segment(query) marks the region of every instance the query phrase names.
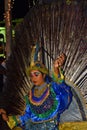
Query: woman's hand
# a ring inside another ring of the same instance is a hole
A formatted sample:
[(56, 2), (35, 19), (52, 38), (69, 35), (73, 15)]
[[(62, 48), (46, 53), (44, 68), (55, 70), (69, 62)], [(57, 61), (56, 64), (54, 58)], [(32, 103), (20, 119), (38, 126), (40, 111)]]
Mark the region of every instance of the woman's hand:
[(58, 76), (59, 71), (59, 67), (60, 67), (64, 64), (65, 60), (65, 56), (66, 58), (65, 54), (62, 53), (60, 56), (58, 56), (54, 62), (54, 71)]
[(8, 121), (8, 117), (5, 110), (4, 109), (0, 109), (0, 115), (1, 115), (3, 120), (6, 121)]

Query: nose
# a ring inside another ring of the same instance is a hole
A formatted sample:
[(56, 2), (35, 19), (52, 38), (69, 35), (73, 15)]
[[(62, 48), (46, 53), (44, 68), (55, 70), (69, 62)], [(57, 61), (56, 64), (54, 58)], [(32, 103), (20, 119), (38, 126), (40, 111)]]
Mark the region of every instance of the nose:
[(30, 78), (32, 82), (37, 80), (37, 77), (35, 76), (33, 76)]

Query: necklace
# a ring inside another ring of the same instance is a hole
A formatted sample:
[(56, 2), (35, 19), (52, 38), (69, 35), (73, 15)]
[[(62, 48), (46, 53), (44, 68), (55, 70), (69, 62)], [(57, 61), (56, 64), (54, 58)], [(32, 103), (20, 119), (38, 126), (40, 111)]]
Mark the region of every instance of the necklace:
[(35, 97), (39, 97), (43, 94), (47, 87), (47, 83), (42, 84), (44, 85), (39, 86), (35, 86), (34, 91), (34, 95)]
[(48, 84), (46, 82), (40, 86), (35, 86), (35, 89), (39, 89), (39, 90), (43, 88)]
[[(32, 90), (30, 90), (29, 99), (32, 104), (37, 106), (41, 105), (44, 102), (49, 95), (50, 94), (50, 91), (49, 91), (49, 84), (46, 84), (46, 89), (44, 90), (45, 86), (44, 87), (42, 87), (43, 89), (40, 90), (42, 93), (41, 96), (37, 96), (37, 94), (39, 94), (39, 92), (35, 95), (34, 87)], [(43, 90), (44, 90), (44, 91)]]

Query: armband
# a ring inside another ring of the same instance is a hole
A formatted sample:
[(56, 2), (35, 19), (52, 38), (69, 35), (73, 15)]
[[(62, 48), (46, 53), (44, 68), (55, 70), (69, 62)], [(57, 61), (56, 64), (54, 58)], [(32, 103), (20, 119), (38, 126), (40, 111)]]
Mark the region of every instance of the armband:
[[(16, 116), (8, 116), (9, 120), (8, 119), (7, 123), (11, 130), (12, 129), (13, 130), (13, 128), (14, 128), (18, 125), (20, 121), (19, 120)], [(20, 128), (20, 130), (21, 130), (21, 129)]]
[(52, 78), (55, 82), (60, 83), (62, 83), (64, 80), (64, 76), (62, 70), (61, 72), (61, 68), (59, 68), (59, 75), (55, 74), (57, 73), (52, 73)]

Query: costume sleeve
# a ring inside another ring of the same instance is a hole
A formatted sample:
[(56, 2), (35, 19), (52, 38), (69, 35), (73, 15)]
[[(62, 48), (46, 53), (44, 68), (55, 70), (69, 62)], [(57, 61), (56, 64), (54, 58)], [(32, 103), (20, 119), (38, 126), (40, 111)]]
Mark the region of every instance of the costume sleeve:
[[(18, 116), (8, 116), (9, 120), (8, 119), (7, 123), (11, 130), (12, 129), (16, 127), (20, 124), (20, 120)], [(20, 126), (20, 128), (21, 128), (21, 127)]]
[(24, 125), (25, 127), (26, 122), (30, 119), (30, 109), (28, 105), (27, 104), (25, 111), (25, 113), (23, 115), (19, 116), (9, 116), (9, 121), (7, 121), (8, 126), (12, 129), (15, 127), (20, 127), (21, 129)]
[(62, 72), (61, 68), (59, 68), (59, 75), (56, 75), (54, 71), (52, 74), (53, 82), (52, 81), (52, 86), (56, 94), (60, 101), (59, 111), (57, 112), (61, 113), (66, 109), (68, 108), (72, 100), (72, 94), (71, 87), (66, 84), (64, 80), (63, 70)]
[(56, 94), (60, 101), (60, 104), (59, 108), (58, 113), (62, 113), (66, 108), (67, 110), (72, 100), (72, 94), (71, 87), (69, 86), (64, 82), (60, 83), (62, 84), (55, 83), (57, 82), (52, 82), (52, 86)]
[(25, 111), (23, 115), (15, 116), (9, 116), (9, 121), (7, 122), (8, 126), (12, 129), (15, 127), (19, 127), (21, 130), (23, 126), (24, 128), (26, 123), (30, 118), (31, 114), (28, 98), (28, 96), (23, 97), (25, 98), (26, 106)]
[(60, 67), (59, 70), (59, 74), (57, 75), (53, 70), (52, 74), (52, 78), (53, 80), (54, 81), (58, 83), (62, 83), (64, 81), (64, 77), (63, 72)]

